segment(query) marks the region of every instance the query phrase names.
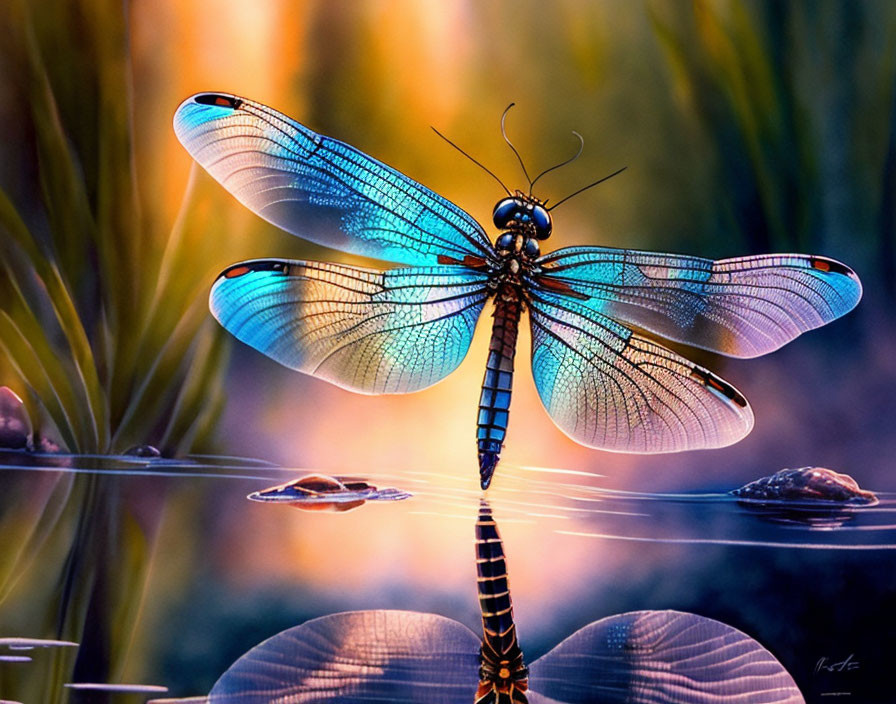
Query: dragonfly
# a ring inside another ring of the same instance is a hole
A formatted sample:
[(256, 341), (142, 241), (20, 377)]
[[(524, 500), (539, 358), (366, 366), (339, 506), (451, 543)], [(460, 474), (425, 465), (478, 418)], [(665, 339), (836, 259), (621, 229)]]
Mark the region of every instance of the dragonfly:
[(679, 611), (638, 611), (611, 616), (585, 626), (527, 667), (516, 633), (503, 544), (489, 504), (483, 500), (478, 509), (475, 532), (477, 582), (483, 634), (480, 638), (461, 623), (433, 614), (384, 610), (347, 612), (322, 617), (283, 631), (245, 653), (219, 679), (208, 696), (208, 704), (281, 702), (371, 704), (388, 701), (403, 704), (582, 704), (599, 701), (609, 704), (733, 704), (746, 701), (756, 704), (801, 704), (805, 702), (791, 676), (767, 649), (749, 636), (719, 621)]
[(552, 420), (572, 439), (590, 447), (617, 452), (656, 453), (723, 447), (746, 437), (754, 423), (753, 413), (745, 397), (728, 382), (655, 341), (654, 336), (734, 357), (753, 357), (773, 352), (802, 333), (842, 316), (858, 304), (862, 288), (856, 273), (841, 262), (818, 255), (774, 254), (712, 260), (699, 257), (580, 245), (542, 254), (540, 245), (552, 235), (552, 207), (532, 195), (533, 179), (528, 192), (507, 190), (493, 210), (494, 242), (470, 214), (411, 178), (345, 143), (317, 133), (265, 105), (231, 94), (199, 93), (182, 102), (174, 117), (175, 133), (194, 159), (251, 211), (292, 234), (334, 249), (401, 265), (385, 270), (314, 261), (259, 259), (236, 263), (221, 272), (209, 294), (211, 314), (236, 338), (286, 366), (362, 394), (410, 393), (437, 383), (457, 368), (468, 352), (477, 322), (489, 300), (494, 302), (492, 329), (477, 416), (477, 445), (481, 488), (489, 487), (506, 437), (519, 324), (525, 310), (531, 327), (531, 367), (538, 394)]

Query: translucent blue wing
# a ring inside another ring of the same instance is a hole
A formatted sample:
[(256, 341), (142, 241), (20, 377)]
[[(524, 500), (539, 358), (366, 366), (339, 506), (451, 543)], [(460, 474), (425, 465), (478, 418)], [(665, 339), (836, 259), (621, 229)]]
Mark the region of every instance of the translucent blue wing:
[[(672, 611), (639, 611), (609, 617), (586, 626), (569, 637), (530, 666), (530, 690), (563, 704), (582, 704), (596, 702), (635, 704), (798, 704), (805, 702), (791, 676), (772, 654), (747, 635), (720, 622), (692, 614)], [(544, 701), (531, 696), (529, 702)]]
[(748, 434), (753, 424), (752, 412), (743, 396), (735, 388), (712, 373), (568, 297), (534, 292), (530, 304), (533, 377), (542, 401), (555, 423), (574, 440), (588, 446), (614, 451), (653, 453), (719, 447), (734, 443)]
[(387, 701), (402, 704), (467, 704), (472, 702), (477, 690), (480, 639), (462, 624), (437, 615), (395, 611), (362, 611), (337, 614), (313, 620), (285, 631), (260, 644), (238, 659), (220, 678), (209, 695), (209, 704), (268, 704), (273, 701), (285, 704), (382, 704)]
[(413, 392), (432, 385), (453, 371), (465, 356), (486, 297), (487, 276), (461, 267), (402, 268), (383, 271), (320, 262), (281, 260), (254, 260), (233, 265), (222, 273), (212, 287), (209, 306), (217, 321), (235, 337), (287, 367), (322, 378), (346, 389), (368, 394)]
[(772, 352), (804, 332), (821, 326), (854, 309), (863, 292), (857, 275), (845, 265), (826, 257), (791, 254), (775, 254), (734, 258), (716, 261), (695, 257), (596, 247), (575, 247), (558, 250), (539, 259), (544, 272), (532, 284), (576, 296), (584, 306), (600, 314), (675, 341), (737, 357), (753, 357)]
[(469, 261), (494, 259), (493, 249), (482, 229), (472, 217), (448, 201), (408, 177), (344, 143), (316, 133), (268, 107), (240, 97), (201, 92), (182, 103), (174, 117), (174, 131), (191, 155), (241, 202), (266, 220), (300, 237), (341, 251), (405, 264), (422, 265)]

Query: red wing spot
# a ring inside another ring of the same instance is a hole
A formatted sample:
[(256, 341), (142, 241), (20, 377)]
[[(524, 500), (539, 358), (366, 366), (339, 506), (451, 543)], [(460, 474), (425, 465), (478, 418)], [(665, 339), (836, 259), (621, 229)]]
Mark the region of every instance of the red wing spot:
[(446, 255), (440, 254), (437, 258), (438, 264), (447, 265), (461, 265), (473, 269), (478, 269), (487, 268), (487, 263), (485, 259), (471, 255), (465, 255), (463, 260), (457, 259)]
[(238, 277), (250, 272), (252, 270), (246, 266), (237, 266), (225, 272), (224, 276), (229, 279)]
[(746, 399), (741, 395), (732, 387), (713, 375), (706, 371), (695, 367), (691, 372), (691, 377), (700, 382), (708, 388), (715, 391), (727, 399), (743, 408), (747, 406)]
[(553, 292), (570, 296), (582, 300), (587, 300), (591, 297), (573, 289), (569, 284), (553, 278), (545, 277), (541, 277), (537, 280), (541, 287)]
[(487, 263), (485, 259), (471, 255), (466, 255), (463, 260), (463, 264), (471, 268), (476, 269), (480, 268), (487, 267)]
[(194, 101), (199, 104), (235, 109), (238, 109), (242, 103), (241, 99), (234, 97), (225, 95), (209, 93), (205, 93), (194, 96)]
[(837, 261), (821, 257), (811, 257), (810, 262), (811, 266), (817, 270), (827, 273), (837, 274), (853, 278), (857, 278), (855, 272), (845, 265)]

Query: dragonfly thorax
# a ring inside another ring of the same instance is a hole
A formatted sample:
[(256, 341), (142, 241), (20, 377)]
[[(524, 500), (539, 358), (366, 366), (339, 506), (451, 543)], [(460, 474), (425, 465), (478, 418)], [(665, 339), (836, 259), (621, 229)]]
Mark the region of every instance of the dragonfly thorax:
[(540, 246), (538, 240), (545, 239), (550, 236), (552, 227), (550, 214), (536, 198), (517, 191), (515, 196), (503, 199), (496, 204), (493, 214), (494, 224), (503, 231), (495, 242), (495, 249), (501, 261), (501, 279), (518, 284), (520, 274), (530, 271), (536, 266), (535, 261), (540, 255)]
[(504, 232), (496, 239), (495, 250), (498, 256), (498, 263), (494, 268), (490, 286), (494, 289), (500, 289), (502, 284), (509, 285), (516, 290), (522, 286), (523, 277), (537, 268), (536, 260), (540, 255), (540, 249), (537, 240), (520, 232)]

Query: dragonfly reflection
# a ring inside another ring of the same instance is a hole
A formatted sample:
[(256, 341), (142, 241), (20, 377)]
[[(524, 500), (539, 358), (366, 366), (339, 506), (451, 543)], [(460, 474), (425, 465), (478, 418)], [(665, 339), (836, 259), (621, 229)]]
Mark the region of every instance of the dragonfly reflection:
[(359, 704), (380, 702), (444, 704), (584, 704), (588, 702), (643, 704), (722, 704), (749, 701), (754, 704), (797, 704), (804, 701), (791, 677), (777, 660), (756, 641), (725, 624), (692, 614), (672, 611), (639, 611), (604, 618), (581, 629), (526, 668), (516, 634), (502, 542), (489, 506), (484, 502), (480, 507), (476, 527), (476, 558), (483, 637), (478, 638), (462, 624), (437, 615), (398, 611), (358, 611), (327, 616), (284, 631), (250, 650), (225, 672), (209, 694), (209, 704), (285, 702)]
[(344, 143), (316, 133), (264, 105), (232, 95), (200, 93), (184, 101), (173, 118), (176, 133), (191, 155), (247, 207), (292, 234), (342, 251), (407, 265), (385, 271), (323, 262), (270, 259), (241, 262), (226, 269), (215, 282), (210, 297), (211, 312), (232, 335), (283, 364), (361, 394), (408, 393), (433, 385), (456, 368), (465, 356), (486, 300), (494, 299), (492, 332), (479, 406), (477, 440), (482, 488), (489, 486), (506, 434), (519, 321), (527, 309), (532, 333), (532, 371), (541, 400), (555, 423), (575, 441), (604, 450), (649, 453), (721, 447), (742, 439), (753, 426), (753, 414), (744, 397), (729, 383), (645, 336), (640, 331), (731, 356), (752, 357), (769, 353), (806, 331), (823, 325), (853, 309), (862, 294), (859, 279), (845, 264), (820, 256), (776, 254), (719, 260), (600, 247), (570, 247), (542, 255), (540, 243), (552, 234), (551, 208), (530, 193), (509, 191), (494, 207), (495, 243), (468, 213), (408, 177)]

